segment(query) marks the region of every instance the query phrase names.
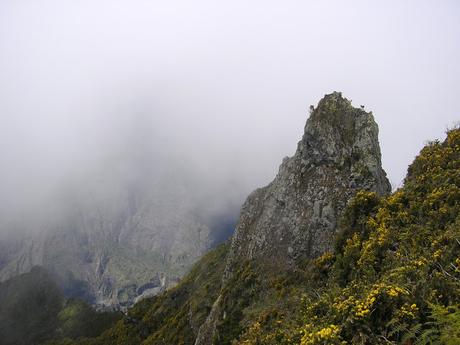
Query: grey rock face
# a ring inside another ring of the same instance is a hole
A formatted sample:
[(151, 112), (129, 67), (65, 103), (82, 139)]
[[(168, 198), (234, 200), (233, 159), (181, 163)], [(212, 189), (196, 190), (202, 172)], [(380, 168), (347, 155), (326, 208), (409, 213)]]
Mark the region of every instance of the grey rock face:
[(268, 259), (281, 265), (290, 265), (298, 256), (313, 258), (331, 249), (338, 219), (348, 200), (360, 189), (369, 190), (382, 195), (391, 192), (391, 187), (381, 166), (381, 155), (378, 140), (378, 127), (372, 115), (359, 108), (355, 108), (339, 93), (335, 92), (324, 97), (313, 111), (305, 126), (305, 132), (294, 156), (290, 158), (285, 158), (274, 181), (267, 186), (257, 190), (250, 195), (243, 206), (229, 256), (228, 270), (241, 259)]
[[(335, 92), (324, 97), (312, 112), (306, 124), (304, 134), (293, 157), (284, 159), (276, 177), (269, 185), (253, 192), (247, 199), (242, 208), (239, 223), (233, 237), (223, 281), (224, 285), (239, 263), (255, 260), (268, 263), (279, 269), (294, 267), (297, 258), (314, 258), (332, 249), (333, 242), (338, 220), (346, 204), (358, 190), (374, 191), (381, 195), (391, 192), (391, 187), (381, 166), (381, 155), (378, 140), (378, 127), (374, 120), (373, 115), (360, 108), (354, 108), (349, 100), (342, 97), (341, 93)], [(216, 330), (215, 326), (223, 312), (218, 298), (208, 318), (199, 331), (196, 344), (211, 344)]]

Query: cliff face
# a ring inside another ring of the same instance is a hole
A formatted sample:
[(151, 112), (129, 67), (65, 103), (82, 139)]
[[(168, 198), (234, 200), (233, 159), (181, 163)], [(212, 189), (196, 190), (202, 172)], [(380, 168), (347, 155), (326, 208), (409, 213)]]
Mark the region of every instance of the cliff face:
[[(276, 269), (293, 268), (297, 260), (303, 258), (314, 258), (331, 249), (337, 228), (337, 222), (348, 201), (360, 190), (374, 191), (381, 195), (391, 192), (391, 187), (381, 166), (381, 155), (378, 140), (378, 127), (372, 115), (361, 108), (355, 108), (339, 93), (335, 92), (324, 97), (312, 112), (306, 124), (304, 134), (293, 157), (285, 158), (274, 181), (267, 186), (257, 190), (249, 196), (242, 208), (240, 220), (232, 241), (223, 282), (224, 286), (241, 263), (255, 261), (259, 263), (265, 262)], [(222, 309), (219, 296), (207, 320), (201, 328), (195, 344), (210, 344), (215, 336), (215, 326), (221, 316), (226, 312)]]

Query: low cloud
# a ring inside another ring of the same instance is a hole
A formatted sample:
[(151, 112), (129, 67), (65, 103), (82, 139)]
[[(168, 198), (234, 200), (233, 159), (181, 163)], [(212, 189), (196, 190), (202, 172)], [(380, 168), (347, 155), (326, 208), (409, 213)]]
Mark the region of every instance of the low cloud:
[(77, 198), (81, 204), (102, 203), (120, 191), (132, 191), (162, 200), (178, 198), (193, 210), (212, 220), (217, 215), (234, 214), (251, 189), (271, 181), (283, 156), (293, 154), (307, 118), (307, 109), (326, 93), (337, 90), (374, 113), (380, 126), (384, 167), (396, 186), (402, 179), (408, 165), (425, 140), (440, 137), (458, 114), (459, 47), (457, 43), (460, 32), (458, 3), (452, 0), (439, 3), (390, 1), (378, 6), (361, 1), (346, 5), (338, 1), (316, 4), (294, 1), (283, 3), (268, 1), (218, 3), (213, 1), (86, 1), (25, 1), (0, 2), (0, 215), (4, 230), (14, 220), (20, 220), (32, 229), (39, 219), (51, 220), (62, 214), (62, 208)]

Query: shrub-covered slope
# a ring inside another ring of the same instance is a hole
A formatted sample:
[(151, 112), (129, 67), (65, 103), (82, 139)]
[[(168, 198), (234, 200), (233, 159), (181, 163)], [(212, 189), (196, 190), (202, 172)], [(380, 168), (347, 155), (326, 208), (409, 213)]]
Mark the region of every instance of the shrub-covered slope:
[[(349, 204), (341, 223), (341, 231), (336, 243), (335, 253), (328, 253), (307, 264), (306, 271), (311, 277), (304, 282), (303, 306), (301, 318), (303, 323), (300, 327), (289, 325), (287, 320), (279, 319), (274, 322), (266, 322), (262, 319), (255, 320), (239, 338), (238, 344), (280, 344), (284, 343), (319, 344), (460, 344), (460, 130), (456, 129), (449, 132), (445, 143), (434, 142), (426, 146), (410, 167), (403, 187), (386, 198), (378, 198), (374, 193), (360, 192)], [(295, 299), (301, 297), (291, 294), (288, 298)]]
[(216, 296), (220, 294), (220, 312), (224, 316), (217, 321), (213, 343), (218, 344), (411, 344), (460, 344), (460, 129), (450, 130), (445, 142), (432, 142), (424, 148), (410, 167), (403, 187), (387, 197), (380, 197), (372, 192), (359, 192), (348, 205), (340, 222), (334, 251), (315, 259), (299, 262), (291, 271), (281, 271), (264, 261), (263, 266), (256, 261), (243, 262), (221, 290), (221, 280), (228, 246), (221, 246), (204, 257), (178, 287), (160, 296), (144, 300), (129, 311), (128, 316), (98, 338), (84, 342), (84, 344), (193, 344), (200, 324), (204, 321)]
[(315, 264), (325, 267), (325, 282), (317, 296), (305, 298), (305, 324), (303, 331), (302, 344), (340, 343), (344, 341), (351, 343), (385, 344), (396, 343), (408, 344), (423, 343), (460, 344), (460, 129), (449, 131), (444, 143), (434, 142), (426, 146), (410, 167), (403, 187), (387, 198), (379, 199), (373, 193), (360, 193), (349, 206), (342, 222), (342, 233), (337, 242), (336, 253), (319, 258)]

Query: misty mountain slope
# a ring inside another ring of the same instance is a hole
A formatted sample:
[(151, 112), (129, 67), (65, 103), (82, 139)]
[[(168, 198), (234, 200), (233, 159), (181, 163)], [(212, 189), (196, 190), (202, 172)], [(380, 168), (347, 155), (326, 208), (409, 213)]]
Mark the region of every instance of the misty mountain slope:
[[(145, 300), (129, 310), (127, 317), (99, 337), (75, 344), (83, 345), (134, 344), (152, 345), (181, 344), (196, 344), (199, 340), (215, 344), (254, 345), (399, 344), (440, 344), (455, 345), (460, 343), (460, 217), (460, 128), (449, 131), (445, 142), (433, 142), (424, 147), (409, 168), (404, 186), (390, 195), (382, 197), (371, 191), (359, 191), (347, 204), (338, 222), (337, 229), (330, 250), (317, 258), (301, 260), (294, 267), (278, 270), (266, 260), (241, 260), (237, 268), (222, 281), (212, 273), (222, 272), (229, 259), (224, 246), (211, 252), (196, 264), (196, 268), (177, 287), (159, 296)], [(203, 320), (202, 312), (188, 304), (191, 299), (198, 305), (210, 309), (215, 321), (215, 331), (213, 336), (196, 340), (192, 337), (196, 332), (196, 320)], [(191, 282), (199, 285), (190, 292)], [(221, 267), (214, 271), (210, 267)]]
[(76, 203), (64, 211), (58, 221), (50, 225), (37, 224), (43, 229), (10, 237), (0, 242), (0, 246), (5, 248), (0, 261), (0, 278), (4, 280), (24, 272), (28, 272), (34, 265), (41, 265), (58, 277), (58, 281), (68, 296), (82, 297), (93, 303), (108, 306), (126, 306), (132, 304), (138, 297), (157, 293), (176, 283), (187, 271), (192, 263), (209, 248), (212, 240), (208, 226), (196, 217), (184, 203), (170, 204), (179, 198), (169, 196), (173, 201), (166, 199), (149, 197), (149, 192), (142, 194), (116, 193), (100, 200)]

